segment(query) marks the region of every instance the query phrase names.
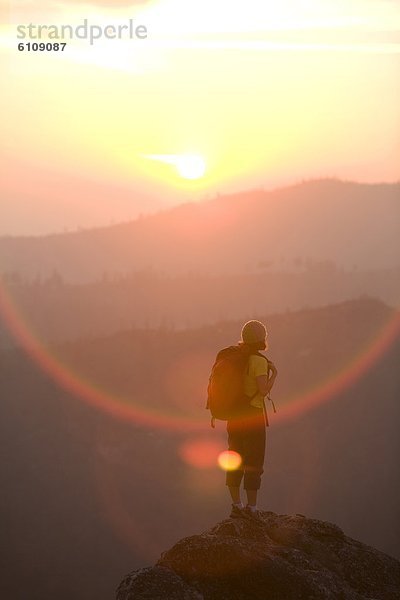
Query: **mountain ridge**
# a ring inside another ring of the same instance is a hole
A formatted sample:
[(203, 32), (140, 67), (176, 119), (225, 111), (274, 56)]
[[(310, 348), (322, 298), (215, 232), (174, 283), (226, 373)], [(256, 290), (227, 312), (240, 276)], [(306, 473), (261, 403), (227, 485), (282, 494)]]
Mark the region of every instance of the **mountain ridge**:
[(18, 271), (24, 276), (33, 277), (58, 271), (69, 281), (85, 281), (97, 279), (105, 272), (125, 273), (150, 267), (171, 274), (190, 272), (226, 273), (255, 271), (260, 261), (273, 261), (277, 266), (296, 258), (330, 260), (340, 266), (357, 266), (363, 268), (377, 268), (398, 266), (397, 240), (400, 235), (400, 219), (399, 206), (400, 184), (366, 184), (348, 183), (335, 180), (315, 180), (267, 192), (256, 190), (221, 196), (199, 203), (187, 203), (125, 223), (93, 230), (53, 235), (41, 238), (0, 238), (0, 272)]
[(366, 183), (331, 177), (305, 179), (297, 182), (267, 189), (260, 187), (245, 189), (235, 192), (217, 193), (213, 196), (199, 200), (187, 201), (167, 207), (161, 208), (150, 213), (141, 214), (137, 217), (117, 222), (104, 225), (89, 227), (78, 227), (74, 230), (62, 231), (58, 231), (42, 234), (0, 234), (0, 242), (5, 239), (34, 240), (38, 240), (48, 238), (53, 238), (77, 236), (107, 230), (128, 227), (135, 223), (161, 216), (165, 214), (183, 210), (187, 207), (193, 207), (205, 205), (216, 202), (220, 203), (237, 201), (244, 196), (256, 196), (273, 195), (280, 192), (286, 192), (304, 186), (326, 184), (367, 187), (365, 188), (400, 186), (400, 180), (395, 182), (382, 182)]

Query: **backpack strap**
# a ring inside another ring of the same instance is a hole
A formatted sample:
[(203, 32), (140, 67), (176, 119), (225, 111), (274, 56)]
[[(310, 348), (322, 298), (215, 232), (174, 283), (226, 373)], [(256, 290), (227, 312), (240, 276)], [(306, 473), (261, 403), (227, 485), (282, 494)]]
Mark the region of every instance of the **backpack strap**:
[[(265, 402), (265, 398), (263, 397), (262, 401), (263, 407), (263, 412), (265, 424), (266, 427), (269, 427), (269, 423), (267, 411)], [(263, 354), (261, 352), (257, 351), (256, 355), (261, 357), (265, 359), (267, 362), (267, 378), (269, 381), (270, 367), (270, 362), (267, 357)], [(268, 394), (267, 398), (270, 400), (273, 406), (274, 412), (276, 412), (275, 406), (269, 394)]]
[[(253, 355), (257, 355), (262, 357), (266, 359), (267, 360), (265, 356), (258, 352), (257, 352), (249, 354), (248, 362), (247, 360), (246, 374), (249, 375), (250, 365), (250, 357)], [(250, 401), (254, 399), (258, 394), (259, 392), (258, 388), (255, 393), (251, 396), (246, 396)]]
[(263, 412), (265, 424), (266, 427), (269, 427), (269, 422), (266, 407), (265, 403), (265, 399), (264, 397), (262, 402), (263, 404)]

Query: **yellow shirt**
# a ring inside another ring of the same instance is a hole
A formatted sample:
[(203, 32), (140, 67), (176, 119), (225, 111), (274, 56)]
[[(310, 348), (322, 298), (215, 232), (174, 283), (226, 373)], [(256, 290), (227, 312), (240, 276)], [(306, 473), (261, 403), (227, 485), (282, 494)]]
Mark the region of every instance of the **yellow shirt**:
[[(261, 375), (267, 375), (267, 362), (266, 358), (256, 355), (251, 355), (249, 361), (248, 369), (245, 376), (244, 389), (246, 395), (250, 397), (253, 396), (258, 389), (256, 378)], [(250, 404), (255, 407), (259, 408), (263, 408), (263, 396), (258, 392), (257, 395), (251, 400)]]

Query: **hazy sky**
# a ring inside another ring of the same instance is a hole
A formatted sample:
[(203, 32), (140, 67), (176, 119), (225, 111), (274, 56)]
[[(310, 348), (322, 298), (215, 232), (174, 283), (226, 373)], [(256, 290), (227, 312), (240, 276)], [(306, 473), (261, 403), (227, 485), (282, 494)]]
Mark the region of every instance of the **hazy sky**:
[[(3, 81), (0, 108), (2, 127), (0, 156), (1, 182), (0, 234), (41, 233), (124, 220), (187, 199), (207, 198), (215, 193), (262, 186), (266, 188), (311, 177), (334, 176), (366, 182), (399, 180), (400, 98), (400, 5), (396, 0), (249, 0), (240, 4), (225, 0), (160, 0), (152, 2), (108, 2), (0, 1), (1, 21), (0, 55)], [(148, 39), (100, 40), (91, 45), (87, 40), (67, 40), (65, 52), (18, 52), (17, 44), (41, 40), (17, 39), (17, 26), (25, 23), (80, 26), (84, 19), (99, 26), (126, 24), (130, 18), (148, 28)], [(195, 153), (205, 161), (205, 175), (193, 180), (182, 177), (181, 156)]]

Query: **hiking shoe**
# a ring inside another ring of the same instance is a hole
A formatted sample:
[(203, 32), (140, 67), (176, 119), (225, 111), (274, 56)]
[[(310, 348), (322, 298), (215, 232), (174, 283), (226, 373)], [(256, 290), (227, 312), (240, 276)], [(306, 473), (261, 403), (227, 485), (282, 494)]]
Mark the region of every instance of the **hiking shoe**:
[(263, 519), (259, 510), (253, 510), (248, 507), (250, 506), (246, 506), (243, 510), (246, 516), (246, 518), (257, 522), (264, 523)]
[(232, 509), (230, 514), (230, 518), (247, 518), (247, 515), (245, 514), (245, 510), (243, 507), (241, 508), (234, 504), (232, 504)]

